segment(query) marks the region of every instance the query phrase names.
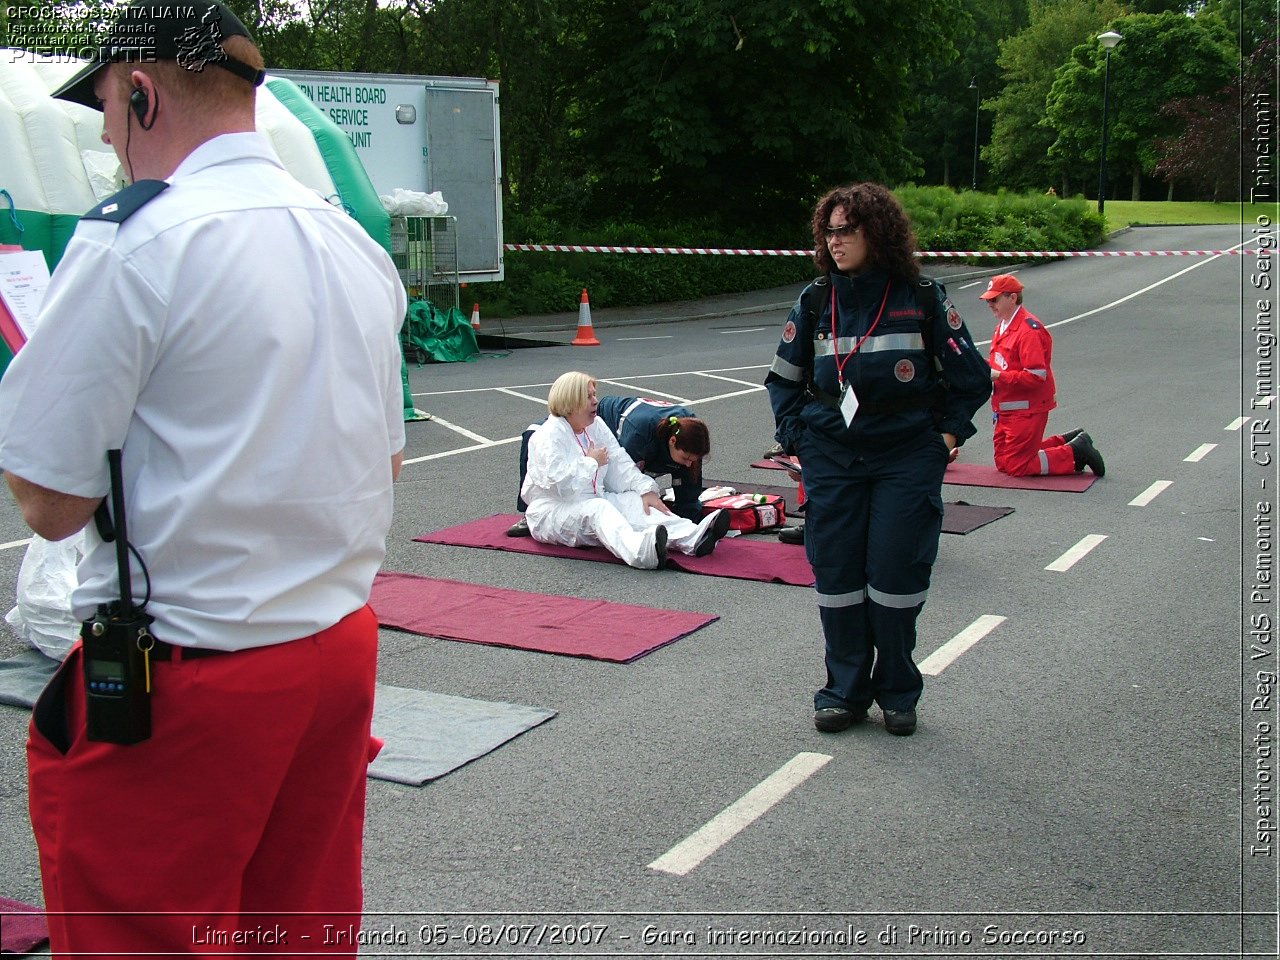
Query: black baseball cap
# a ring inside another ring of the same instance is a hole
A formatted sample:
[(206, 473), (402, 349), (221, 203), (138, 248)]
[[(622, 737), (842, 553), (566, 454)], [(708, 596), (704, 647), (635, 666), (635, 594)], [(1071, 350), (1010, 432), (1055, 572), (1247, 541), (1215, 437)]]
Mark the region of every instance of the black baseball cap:
[(226, 54), (221, 45), (227, 39), (238, 35), (253, 40), (244, 24), (219, 0), (133, 0), (120, 10), (101, 49), (77, 74), (52, 93), (54, 97), (101, 109), (93, 87), (95, 75), (112, 62), (148, 63), (172, 59), (193, 72), (201, 72), (206, 65), (220, 67), (256, 86), (262, 83), (264, 72)]

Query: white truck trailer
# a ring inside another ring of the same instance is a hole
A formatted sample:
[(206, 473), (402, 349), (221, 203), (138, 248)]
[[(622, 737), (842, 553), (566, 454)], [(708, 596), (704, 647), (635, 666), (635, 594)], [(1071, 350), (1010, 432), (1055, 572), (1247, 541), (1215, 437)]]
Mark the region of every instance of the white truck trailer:
[(465, 283), (503, 280), (504, 272), (499, 96), (498, 82), (479, 78), (273, 70), (269, 75), (288, 78), (334, 123), (348, 135), (377, 193), (385, 195), (398, 188), (425, 193), (439, 192), (448, 206), (448, 215), (456, 218), (458, 279)]

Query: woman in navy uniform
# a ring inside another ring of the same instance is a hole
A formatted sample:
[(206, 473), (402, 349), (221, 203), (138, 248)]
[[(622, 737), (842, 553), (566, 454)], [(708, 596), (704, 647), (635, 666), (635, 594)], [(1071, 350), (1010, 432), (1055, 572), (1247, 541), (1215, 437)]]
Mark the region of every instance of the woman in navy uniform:
[(919, 278), (915, 238), (903, 208), (887, 189), (877, 184), (857, 183), (832, 190), (817, 203), (812, 220), (815, 262), (824, 275), (803, 292), (788, 316), (766, 384), (776, 419), (776, 438), (788, 453), (799, 455), (807, 498), (805, 548), (813, 569), (825, 642), (826, 684), (815, 694), (815, 727), (823, 732), (841, 731), (864, 719), (872, 702), (879, 703), (889, 733), (913, 734), (923, 679), (913, 660), (917, 618), (925, 600), (941, 533), (943, 472), (960, 444), (976, 432), (971, 420), (992, 392), (987, 366), (941, 284)]
[(687, 407), (655, 399), (618, 396), (600, 397), (597, 414), (612, 431), (620, 444), (645, 473), (656, 476), (669, 474), (672, 479), (674, 498), (671, 508), (674, 513), (698, 523), (702, 518), (702, 508), (699, 498), (703, 490), (701, 464), (710, 449), (709, 433), (705, 424)]

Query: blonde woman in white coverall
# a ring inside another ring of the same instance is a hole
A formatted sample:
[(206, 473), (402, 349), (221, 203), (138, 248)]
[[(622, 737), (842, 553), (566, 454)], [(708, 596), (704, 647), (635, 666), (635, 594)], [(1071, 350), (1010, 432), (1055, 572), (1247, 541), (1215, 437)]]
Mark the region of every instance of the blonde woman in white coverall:
[(583, 372), (569, 372), (557, 378), (548, 395), (549, 418), (530, 437), (528, 471), (520, 494), (528, 505), (526, 515), (533, 540), (570, 546), (602, 545), (633, 568), (654, 569), (662, 566), (668, 547), (697, 557), (709, 554), (729, 529), (729, 515), (717, 510), (696, 523), (672, 513), (660, 496), (657, 481), (640, 471), (602, 420), (596, 416), (597, 396), (596, 380)]

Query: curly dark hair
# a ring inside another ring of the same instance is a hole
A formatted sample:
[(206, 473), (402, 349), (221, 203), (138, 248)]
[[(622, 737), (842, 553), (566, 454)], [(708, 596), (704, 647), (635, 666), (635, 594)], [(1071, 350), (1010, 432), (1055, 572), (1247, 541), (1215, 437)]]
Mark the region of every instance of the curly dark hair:
[(867, 248), (867, 265), (885, 269), (892, 277), (913, 281), (920, 276), (920, 268), (916, 258), (917, 242), (908, 217), (900, 203), (886, 187), (875, 183), (861, 182), (838, 187), (830, 191), (817, 202), (811, 222), (814, 241), (813, 261), (824, 274), (838, 269), (828, 249), (825, 231), (833, 210), (843, 208), (849, 223), (862, 228)]

